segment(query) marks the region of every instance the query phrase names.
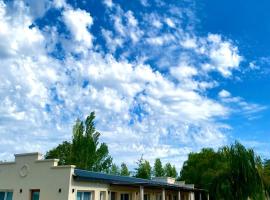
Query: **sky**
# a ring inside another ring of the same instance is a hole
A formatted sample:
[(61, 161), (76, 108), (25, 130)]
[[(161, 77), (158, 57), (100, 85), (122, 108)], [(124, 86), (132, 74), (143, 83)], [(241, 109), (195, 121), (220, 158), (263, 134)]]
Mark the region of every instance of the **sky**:
[(101, 141), (107, 143), (115, 163), (125, 162), (133, 168), (141, 155), (152, 163), (157, 156), (164, 162), (170, 162), (180, 169), (189, 152), (196, 152), (205, 147), (218, 148), (232, 143), (236, 140), (248, 147), (253, 148), (263, 159), (270, 158), (270, 100), (270, 46), (269, 1), (263, 0), (259, 4), (251, 0), (200, 0), (134, 0), (130, 1), (118, 0), (19, 0), (7, 1), (0, 0), (0, 160), (11, 160), (14, 153), (31, 152), (39, 151), (43, 153), (65, 140), (72, 140), (72, 127), (77, 118), (83, 120), (93, 110), (96, 114), (96, 127), (101, 133)]

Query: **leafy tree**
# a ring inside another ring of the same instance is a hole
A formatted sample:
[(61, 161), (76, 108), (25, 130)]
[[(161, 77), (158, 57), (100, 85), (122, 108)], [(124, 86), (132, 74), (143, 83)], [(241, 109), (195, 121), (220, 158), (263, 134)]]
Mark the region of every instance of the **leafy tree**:
[(202, 149), (202, 151), (198, 153), (190, 153), (187, 160), (184, 164), (180, 176), (182, 180), (186, 180), (187, 183), (195, 183), (196, 187), (207, 189), (209, 192), (211, 199), (216, 199), (233, 200), (231, 199), (245, 200), (249, 198), (259, 200), (264, 199), (262, 179), (261, 178), (261, 166), (260, 158), (256, 156), (252, 149), (247, 149), (242, 145), (237, 142), (230, 146), (225, 146), (216, 152), (212, 149)]
[(269, 160), (265, 160), (263, 164), (263, 166), (261, 170), (261, 176), (263, 181), (265, 193), (267, 197), (268, 196), (269, 198), (270, 194), (270, 160), (268, 159)]
[(257, 157), (252, 149), (247, 149), (242, 145), (238, 142), (228, 147), (222, 148), (219, 152), (225, 159), (227, 163), (226, 167), (222, 175), (223, 183), (219, 180), (216, 185), (219, 191), (222, 191), (224, 187), (228, 187), (231, 189), (222, 195), (232, 196), (234, 199), (245, 200), (249, 198), (258, 199), (258, 194), (263, 194), (263, 187), (261, 177), (258, 169), (261, 165), (261, 161), (259, 157)]
[(154, 167), (154, 176), (156, 177), (160, 177), (164, 176), (164, 172), (161, 160), (158, 158), (155, 160)]
[(71, 152), (72, 144), (69, 142), (65, 141), (61, 144), (60, 144), (55, 148), (46, 153), (45, 157), (48, 159), (52, 158), (56, 158), (59, 159), (59, 165), (67, 165), (71, 163)]
[(113, 175), (120, 175), (120, 171), (119, 167), (115, 164), (112, 164), (111, 168), (110, 169), (109, 173)]
[[(63, 155), (71, 155), (66, 157), (60, 157), (60, 163), (69, 164), (74, 164), (79, 168), (94, 171), (101, 171), (108, 172), (110, 168), (112, 163), (112, 159), (109, 153), (107, 145), (104, 143), (99, 143), (100, 133), (96, 131), (94, 121), (95, 117), (95, 113), (91, 111), (91, 114), (87, 117), (85, 121), (77, 120), (73, 128), (73, 136), (71, 144), (70, 153), (63, 150)], [(64, 149), (60, 145), (47, 153), (49, 159), (58, 155), (54, 153), (55, 149)]]
[(215, 178), (219, 176), (219, 174), (223, 172), (224, 164), (223, 165), (224, 162), (221, 156), (212, 149), (210, 148), (204, 148), (198, 153), (189, 153), (187, 161), (184, 162), (180, 175), (180, 179), (185, 181), (188, 183), (194, 183), (196, 187), (201, 188), (203, 188), (209, 191), (211, 196), (213, 193), (212, 189), (213, 187), (213, 183), (215, 179)]
[(124, 163), (122, 163), (121, 166), (121, 170), (120, 175), (123, 176), (130, 176), (130, 173), (126, 164)]
[(177, 172), (175, 166), (173, 166), (169, 163), (167, 163), (164, 168), (164, 172), (165, 176), (170, 177), (176, 178), (177, 176)]
[(136, 173), (135, 177), (139, 178), (150, 179), (151, 177), (151, 168), (150, 164), (146, 159), (145, 161), (142, 157), (137, 163), (138, 165), (139, 166), (135, 169)]

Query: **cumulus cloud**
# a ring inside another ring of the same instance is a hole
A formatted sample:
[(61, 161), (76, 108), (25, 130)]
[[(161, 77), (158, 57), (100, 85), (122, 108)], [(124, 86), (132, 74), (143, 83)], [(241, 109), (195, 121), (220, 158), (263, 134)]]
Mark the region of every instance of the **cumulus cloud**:
[(226, 41), (222, 41), (221, 37), (220, 35), (210, 34), (207, 39), (210, 43), (210, 49), (208, 53), (209, 57), (211, 60), (210, 67), (204, 69), (209, 70), (216, 70), (220, 72), (224, 77), (228, 77), (232, 75), (232, 70), (238, 68), (241, 61), (242, 61), (242, 57), (239, 55), (237, 47), (232, 45), (230, 42)]
[(79, 43), (73, 47), (79, 52), (84, 51), (92, 47), (92, 42), (93, 38), (90, 32), (89, 33), (89, 29), (93, 23), (93, 20), (90, 14), (84, 10), (78, 9), (74, 10), (69, 8), (63, 12), (63, 19), (66, 25), (70, 31), (74, 40)]

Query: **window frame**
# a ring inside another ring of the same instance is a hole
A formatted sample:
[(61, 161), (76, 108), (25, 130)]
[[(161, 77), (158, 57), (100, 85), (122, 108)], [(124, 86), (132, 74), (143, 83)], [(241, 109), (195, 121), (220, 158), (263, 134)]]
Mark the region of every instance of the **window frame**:
[(33, 200), (33, 195), (36, 191), (37, 192), (39, 193), (39, 198), (40, 200), (40, 189), (31, 189), (30, 192), (30, 200)]
[[(145, 193), (143, 199), (146, 200), (150, 200), (151, 198), (150, 194), (149, 193)], [(145, 199), (145, 197), (146, 197), (146, 198)]]
[[(106, 200), (106, 198), (107, 192), (105, 191), (100, 191), (99, 194), (99, 200)], [(103, 196), (103, 199), (100, 198)]]
[[(109, 200), (117, 200), (117, 192), (113, 191), (109, 191), (110, 193), (110, 195)], [(112, 192), (114, 195), (114, 199), (112, 199)]]
[[(122, 195), (127, 195), (128, 196), (128, 200), (129, 200), (133, 199), (131, 198), (131, 194), (127, 192), (123, 192), (121, 193), (120, 194), (120, 200), (122, 200)], [(124, 198), (123, 200), (125, 200)]]
[(78, 196), (78, 193), (82, 193), (83, 194), (82, 198), (84, 198), (84, 193), (90, 193), (90, 200), (93, 200), (94, 191), (90, 190), (77, 190), (76, 195), (76, 200), (77, 200)]
[(4, 193), (4, 200), (7, 200), (7, 196), (9, 192), (10, 193), (12, 194), (11, 200), (13, 200), (13, 190), (0, 190), (1, 193)]

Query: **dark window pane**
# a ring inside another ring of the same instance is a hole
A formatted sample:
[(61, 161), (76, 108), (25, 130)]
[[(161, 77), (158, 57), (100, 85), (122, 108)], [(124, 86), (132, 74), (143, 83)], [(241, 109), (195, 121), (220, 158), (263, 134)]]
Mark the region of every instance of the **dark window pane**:
[(129, 200), (129, 194), (121, 194), (121, 200)]
[(82, 192), (77, 192), (77, 200), (82, 200)]
[(39, 200), (39, 198), (40, 192), (38, 191), (33, 191), (32, 194), (32, 200)]
[(144, 194), (144, 200), (150, 200), (150, 195), (148, 194)]
[(0, 200), (4, 200), (5, 196), (5, 192), (0, 192)]
[(111, 198), (111, 200), (116, 200), (116, 193), (115, 192), (111, 192), (110, 194)]
[(84, 196), (83, 200), (90, 200), (91, 198), (91, 193), (89, 192), (84, 192)]
[(13, 194), (13, 192), (7, 192), (7, 195), (6, 200), (12, 200)]

